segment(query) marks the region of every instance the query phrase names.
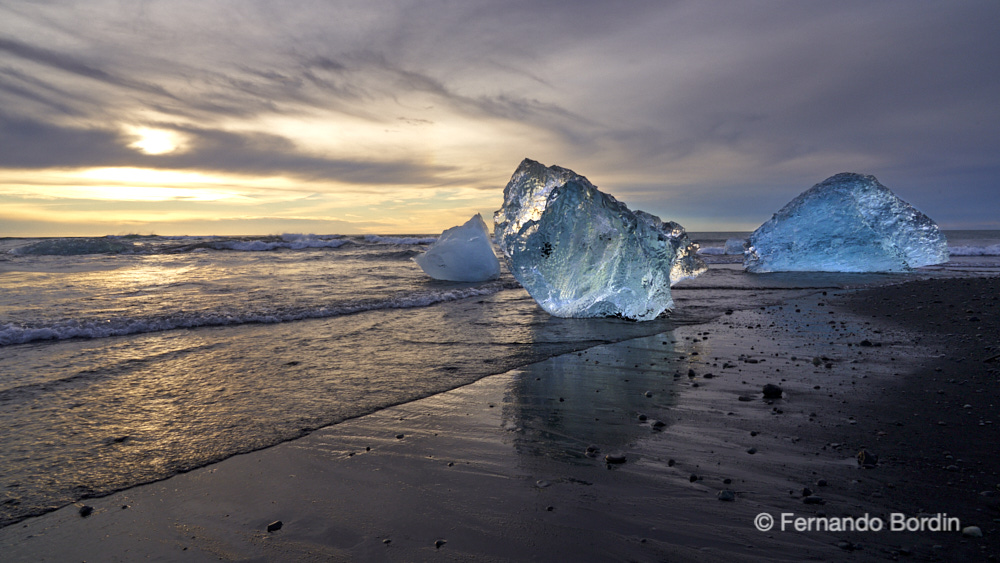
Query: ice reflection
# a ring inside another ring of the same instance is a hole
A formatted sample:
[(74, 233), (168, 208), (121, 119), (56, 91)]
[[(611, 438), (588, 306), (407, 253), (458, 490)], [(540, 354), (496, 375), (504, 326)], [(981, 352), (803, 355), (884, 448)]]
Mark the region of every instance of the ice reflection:
[[(562, 355), (523, 368), (512, 383), (504, 404), (503, 423), (513, 436), (513, 445), (526, 464), (539, 457), (574, 463), (599, 463), (610, 451), (627, 449), (629, 445), (655, 432), (653, 424), (657, 419), (670, 424), (669, 409), (674, 406), (682, 369), (686, 380), (687, 354), (678, 352), (672, 330), (655, 336), (634, 340), (624, 345), (595, 347), (581, 352)], [(595, 456), (587, 456), (587, 446), (596, 446), (600, 452)]]

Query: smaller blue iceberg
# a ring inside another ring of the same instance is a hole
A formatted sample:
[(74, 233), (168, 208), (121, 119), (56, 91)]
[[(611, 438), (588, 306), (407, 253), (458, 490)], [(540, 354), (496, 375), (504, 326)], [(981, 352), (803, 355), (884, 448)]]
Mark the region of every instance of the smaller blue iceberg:
[(744, 259), (744, 270), (754, 273), (789, 271), (859, 272), (906, 272), (918, 267), (943, 263), (949, 260), (947, 241), (934, 221), (899, 198), (873, 176), (853, 173), (841, 173), (827, 179), (799, 195), (750, 235)]

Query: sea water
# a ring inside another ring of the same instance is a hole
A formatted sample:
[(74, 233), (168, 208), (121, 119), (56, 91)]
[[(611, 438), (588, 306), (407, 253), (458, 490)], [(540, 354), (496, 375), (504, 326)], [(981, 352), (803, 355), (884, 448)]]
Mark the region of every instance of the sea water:
[(426, 236), (104, 237), (89, 239), (0, 239), (0, 475), (0, 526), (89, 497), (163, 478), (231, 456), (296, 438), (314, 429), (469, 383), (481, 377), (595, 345), (665, 332), (681, 325), (703, 323), (732, 309), (761, 306), (826, 289), (863, 287), (929, 277), (950, 277), (1000, 272), (1000, 231), (948, 232), (953, 261), (910, 274), (745, 274), (739, 257), (719, 252), (727, 241), (750, 233), (693, 233), (711, 267), (706, 274), (673, 287), (676, 309), (654, 321), (639, 323), (613, 319), (560, 319), (546, 315), (505, 270), (498, 280), (480, 283), (441, 282), (427, 277), (412, 260), (435, 238)]

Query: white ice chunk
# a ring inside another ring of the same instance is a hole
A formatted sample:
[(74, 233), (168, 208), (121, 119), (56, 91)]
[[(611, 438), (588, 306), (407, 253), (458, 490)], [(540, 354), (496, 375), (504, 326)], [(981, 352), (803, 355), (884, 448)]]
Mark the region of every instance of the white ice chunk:
[(697, 256), (697, 244), (691, 242), (681, 226), (641, 211), (633, 212), (610, 195), (602, 193), (584, 177), (558, 166), (549, 167), (525, 158), (504, 190), (504, 206), (495, 213), (495, 236), (512, 273), (544, 310), (558, 317), (593, 317), (616, 316), (637, 320), (651, 320), (673, 305), (669, 287), (680, 280), (700, 274), (707, 268)]
[(790, 202), (751, 235), (744, 263), (746, 271), (756, 273), (782, 271), (891, 272), (908, 271), (917, 267), (948, 262), (949, 254), (946, 239), (936, 224), (928, 217), (897, 197), (873, 176), (841, 172), (804, 192)]
[(432, 278), (451, 281), (468, 282), (486, 281), (498, 277), (500, 273), (500, 265), (493, 248), (486, 223), (480, 215), (476, 214), (465, 224), (447, 229), (425, 253), (414, 257), (414, 261)]

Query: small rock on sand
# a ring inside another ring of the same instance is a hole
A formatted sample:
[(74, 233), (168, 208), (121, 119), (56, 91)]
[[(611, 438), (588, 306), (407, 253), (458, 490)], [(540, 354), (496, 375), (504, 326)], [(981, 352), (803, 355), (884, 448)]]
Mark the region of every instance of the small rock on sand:
[(962, 535), (968, 537), (973, 537), (978, 538), (983, 537), (983, 533), (981, 529), (977, 526), (967, 526), (962, 529)]
[(610, 453), (605, 456), (605, 461), (609, 464), (622, 464), (626, 462), (626, 456), (624, 453), (616, 452), (614, 453)]
[(283, 525), (282, 521), (278, 520), (268, 524), (266, 528), (267, 532), (273, 532), (281, 529)]
[(736, 500), (736, 494), (734, 491), (727, 489), (719, 491), (717, 496), (720, 501), (732, 502)]
[(438, 549), (447, 543), (447, 541), (442, 539), (438, 539), (440, 540), (436, 540), (434, 544), (436, 549)]
[(93, 507), (88, 505), (80, 506), (79, 512), (80, 516), (85, 518), (89, 516), (93, 513), (94, 509)]
[(875, 467), (878, 463), (878, 456), (866, 450), (862, 449), (857, 455), (858, 464), (866, 468), (871, 468)]
[(782, 397), (783, 391), (781, 387), (777, 385), (773, 384), (766, 384), (763, 388), (763, 394), (764, 398), (773, 399), (777, 399)]

